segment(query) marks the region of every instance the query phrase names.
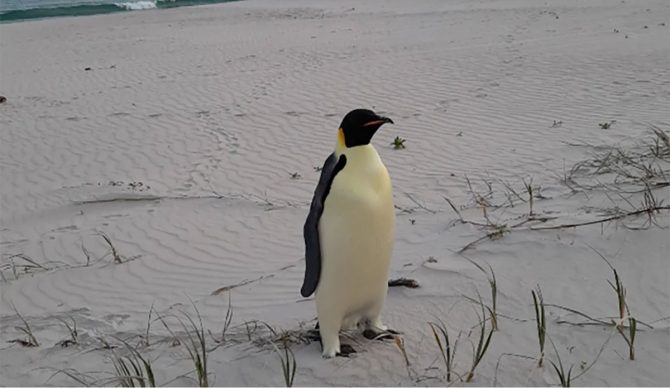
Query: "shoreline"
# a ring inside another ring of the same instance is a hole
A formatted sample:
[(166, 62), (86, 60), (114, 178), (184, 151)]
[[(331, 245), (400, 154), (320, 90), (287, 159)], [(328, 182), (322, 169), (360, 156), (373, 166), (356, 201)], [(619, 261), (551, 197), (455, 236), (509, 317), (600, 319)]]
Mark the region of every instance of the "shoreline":
[(10, 9), (0, 11), (0, 24), (4, 24), (21, 22), (33, 20), (42, 20), (51, 18), (88, 16), (135, 11), (146, 11), (154, 9), (166, 9), (206, 5), (221, 4), (238, 0), (139, 0), (135, 1), (117, 2), (88, 4), (81, 4), (70, 6), (55, 6), (38, 8), (22, 9)]

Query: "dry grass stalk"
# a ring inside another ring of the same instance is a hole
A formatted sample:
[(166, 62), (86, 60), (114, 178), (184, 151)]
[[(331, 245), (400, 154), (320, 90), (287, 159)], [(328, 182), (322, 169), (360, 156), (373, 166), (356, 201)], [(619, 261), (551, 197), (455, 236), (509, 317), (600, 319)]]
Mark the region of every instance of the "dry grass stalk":
[(112, 257), (115, 264), (121, 264), (124, 262), (123, 257), (118, 254), (118, 252), (113, 244), (111, 240), (108, 236), (101, 232), (100, 231), (99, 236), (102, 237), (107, 244), (110, 248), (110, 253)]
[(536, 320), (536, 324), (537, 328), (540, 353), (538, 361), (538, 366), (541, 367), (543, 366), (544, 354), (544, 349), (546, 334), (546, 324), (545, 307), (543, 298), (541, 290), (538, 284), (536, 291), (534, 290), (531, 291), (532, 296), (534, 305)]
[(15, 305), (12, 304), (12, 308), (13, 308), (16, 314), (22, 322), (24, 326), (16, 326), (15, 328), (20, 331), (24, 333), (27, 337), (26, 339), (17, 339), (11, 340), (8, 342), (14, 342), (18, 343), (23, 346), (28, 347), (37, 347), (40, 345), (32, 331), (32, 330), (26, 319), (21, 315)]
[(75, 345), (79, 343), (78, 336), (78, 332), (76, 322), (73, 317), (69, 317), (72, 322), (72, 325), (62, 319), (58, 318), (58, 320), (62, 322), (67, 328), (70, 335), (70, 338), (64, 340), (57, 343), (63, 347), (67, 347), (71, 345)]

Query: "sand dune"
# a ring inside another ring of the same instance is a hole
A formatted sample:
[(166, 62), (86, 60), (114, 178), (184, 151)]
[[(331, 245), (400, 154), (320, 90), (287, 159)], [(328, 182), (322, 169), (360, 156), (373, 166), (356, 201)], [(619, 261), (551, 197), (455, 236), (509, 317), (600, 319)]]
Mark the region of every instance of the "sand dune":
[[(491, 183), (491, 220), (512, 225), (528, 216), (528, 203), (515, 199), (504, 183), (525, 196), (522, 179), (542, 187), (534, 210), (552, 225), (594, 220), (627, 202), (601, 187), (575, 193), (559, 180), (573, 166), (598, 150), (581, 144), (635, 148), (652, 139), (651, 125), (669, 131), (668, 2), (499, 1), (329, 2), (252, 0), (228, 4), (72, 18), (61, 18), (0, 25), (0, 93), (8, 98), (0, 107), (1, 227), (2, 274), (0, 376), (3, 385), (72, 385), (78, 382), (54, 371), (71, 367), (95, 380), (110, 376), (95, 372), (112, 370), (108, 351), (98, 349), (100, 336), (129, 338), (144, 331), (150, 306), (163, 315), (196, 305), (208, 330), (221, 331), (230, 293), (234, 312), (235, 340), (210, 352), (212, 379), (216, 385), (282, 385), (280, 363), (270, 347), (247, 341), (243, 322), (259, 319), (275, 327), (294, 330), (313, 326), (314, 305), (298, 295), (303, 272), (302, 226), (322, 162), (334, 146), (337, 126), (348, 109), (365, 106), (390, 116), (397, 125), (383, 128), (374, 141), (392, 176), (398, 213), (398, 231), (391, 276), (416, 278), (420, 289), (390, 289), (385, 315), (389, 326), (402, 331), (411, 363), (408, 369), (396, 345), (355, 338), (360, 353), (353, 359), (321, 360), (318, 343), (293, 345), (299, 365), (295, 385), (444, 385), (441, 360), (427, 322), (439, 319), (464, 336), (457, 369), (467, 371), (471, 348), (465, 335), (478, 323), (477, 308), (463, 296), (490, 298), (485, 275), (456, 252), (486, 234), (488, 229), (461, 222), (443, 197), (448, 197), (468, 220), (486, 222), (465, 179), (470, 179), (474, 191), (486, 193)], [(549, 333), (564, 361), (578, 372), (597, 360), (575, 385), (661, 385), (670, 381), (668, 322), (670, 307), (667, 229), (652, 227), (636, 230), (643, 217), (582, 227), (533, 231), (523, 226), (497, 240), (485, 239), (464, 253), (473, 260), (493, 266), (499, 285), (500, 326), (472, 384), (478, 385), (557, 385), (554, 369), (506, 353), (538, 356), (531, 289), (540, 283), (546, 301), (601, 317), (616, 316), (616, 298), (607, 282), (612, 272), (591, 247), (608, 258), (624, 279), (632, 314), (651, 325), (637, 336), (637, 361), (628, 361), (625, 342), (611, 327), (570, 325), (581, 318), (558, 308), (548, 309)], [(194, 384), (186, 375), (193, 368), (181, 347), (170, 347), (169, 333), (156, 321), (152, 324), (152, 345), (141, 350), (152, 358), (159, 384)], [(21, 337), (13, 304), (30, 323), (42, 346), (28, 349), (7, 341)], [(82, 337), (81, 344), (63, 349), (58, 343), (68, 332), (58, 318), (75, 318)], [(407, 139), (404, 151), (389, 146), (395, 135)], [(659, 201), (670, 199), (668, 186), (653, 189)], [(122, 263), (116, 263), (102, 234), (110, 239)], [(667, 212), (656, 215), (660, 226), (668, 226)], [(625, 200), (639, 204), (643, 195), (632, 193)], [(260, 328), (254, 335), (269, 336)]]

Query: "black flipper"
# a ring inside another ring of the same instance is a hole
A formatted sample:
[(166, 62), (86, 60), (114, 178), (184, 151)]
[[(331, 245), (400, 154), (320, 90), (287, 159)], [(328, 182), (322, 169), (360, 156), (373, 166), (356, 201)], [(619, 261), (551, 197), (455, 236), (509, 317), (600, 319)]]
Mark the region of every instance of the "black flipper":
[(343, 169), (346, 164), (346, 155), (341, 155), (338, 159), (334, 152), (326, 160), (323, 166), (318, 184), (315, 190), (308, 216), (304, 225), (305, 255), (306, 264), (304, 280), (301, 290), (301, 294), (304, 298), (310, 296), (316, 289), (319, 281), (321, 269), (321, 253), (320, 240), (318, 226), (324, 207), (324, 203), (329, 192), (334, 178), (339, 171)]

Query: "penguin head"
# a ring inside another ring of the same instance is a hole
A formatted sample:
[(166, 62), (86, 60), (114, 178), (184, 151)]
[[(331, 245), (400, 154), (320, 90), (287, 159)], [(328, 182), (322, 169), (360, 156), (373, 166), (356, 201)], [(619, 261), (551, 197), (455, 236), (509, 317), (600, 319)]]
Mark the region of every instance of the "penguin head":
[(367, 109), (356, 109), (349, 112), (344, 118), (340, 126), (339, 139), (348, 148), (369, 144), (376, 131), (385, 123), (389, 123), (393, 124), (393, 121), (389, 118), (378, 115), (372, 111)]

